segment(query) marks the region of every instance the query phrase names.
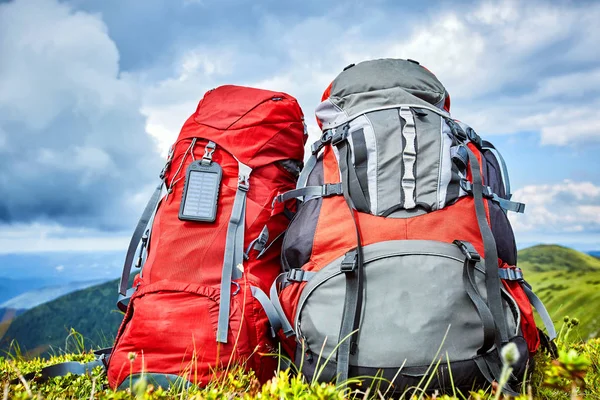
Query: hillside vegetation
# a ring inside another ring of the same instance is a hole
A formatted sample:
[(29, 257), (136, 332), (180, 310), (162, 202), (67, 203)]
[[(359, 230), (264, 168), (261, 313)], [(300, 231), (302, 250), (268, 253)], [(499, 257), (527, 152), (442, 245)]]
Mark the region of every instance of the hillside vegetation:
[(556, 317), (565, 315), (578, 318), (581, 322), (581, 328), (577, 333), (583, 339), (600, 336), (600, 259), (588, 255), (565, 247), (554, 245), (540, 245), (519, 251), (518, 265), (523, 269), (526, 280), (531, 284), (535, 292), (543, 301), (551, 315)]
[(60, 348), (69, 347), (69, 343), (65, 341), (71, 329), (76, 328), (78, 332), (86, 338), (86, 342), (90, 347), (106, 347), (111, 345), (123, 315), (115, 308), (117, 281), (111, 281), (106, 283), (71, 293), (27, 311), (13, 320), (0, 341), (0, 349), (9, 350), (13, 338), (17, 341), (21, 352), (31, 355), (46, 355), (54, 353)]

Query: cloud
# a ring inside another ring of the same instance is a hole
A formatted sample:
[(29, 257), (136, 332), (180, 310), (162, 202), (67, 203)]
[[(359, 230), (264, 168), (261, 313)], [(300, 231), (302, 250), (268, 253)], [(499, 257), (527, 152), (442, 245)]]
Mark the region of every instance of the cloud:
[(161, 162), (154, 141), (145, 132), (145, 117), (140, 113), (141, 101), (136, 83), (119, 73), (119, 53), (100, 16), (78, 11), (54, 0), (19, 0), (0, 5), (0, 145), (0, 224), (38, 223), (109, 230), (129, 229), (143, 206), (140, 193), (146, 193), (160, 169)]
[(537, 233), (546, 235), (575, 234), (580, 233), (593, 236), (597, 242), (600, 237), (600, 187), (590, 182), (578, 182), (566, 180), (555, 184), (533, 185), (526, 186), (515, 191), (514, 198), (526, 204), (526, 212), (522, 214), (510, 214), (511, 222), (518, 237), (522, 233), (526, 234)]
[(58, 265), (60, 266), (56, 266), (55, 269), (57, 272), (61, 272), (64, 271), (65, 268), (64, 265)]
[[(251, 29), (253, 43), (240, 36), (238, 40), (202, 46), (179, 55), (172, 66), (173, 76), (153, 84), (144, 99), (144, 111), (149, 119), (149, 129), (157, 137), (175, 138), (183, 119), (190, 113), (205, 89), (227, 82), (252, 85), (286, 91), (299, 99), (312, 132), (316, 131), (313, 114), (322, 92), (328, 84), (346, 65), (373, 58), (394, 57), (416, 59), (433, 71), (447, 87), (453, 99), (453, 114), (484, 134), (515, 134), (523, 131), (538, 132), (541, 145), (579, 145), (600, 140), (599, 120), (595, 111), (600, 107), (600, 58), (592, 51), (600, 37), (600, 4), (505, 1), (485, 1), (478, 4), (432, 7), (419, 15), (416, 10), (396, 8), (387, 3), (384, 7), (367, 9), (360, 1), (350, 7), (326, 6), (320, 15), (311, 15), (293, 20), (286, 19), (275, 13), (263, 15)], [(352, 24), (340, 23), (352, 19)]]

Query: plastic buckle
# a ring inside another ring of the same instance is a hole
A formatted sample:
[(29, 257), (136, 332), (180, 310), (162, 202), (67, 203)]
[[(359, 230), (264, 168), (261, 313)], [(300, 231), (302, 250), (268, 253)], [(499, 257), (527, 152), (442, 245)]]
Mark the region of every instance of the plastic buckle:
[(483, 145), (481, 137), (471, 128), (469, 126), (466, 131), (466, 135), (469, 140), (474, 143), (477, 147), (481, 149)]
[(340, 271), (344, 273), (349, 273), (354, 272), (357, 268), (357, 254), (356, 250), (352, 250), (346, 254), (340, 266)]
[(320, 139), (311, 145), (311, 153), (314, 155), (318, 154), (321, 149), (328, 143), (331, 141), (333, 135), (330, 130), (326, 130)]
[(482, 259), (481, 258), (479, 254), (475, 249), (471, 243), (459, 240), (455, 240), (453, 243), (458, 246), (461, 251), (469, 261), (473, 261), (478, 262)]
[(468, 193), (472, 193), (473, 186), (471, 182), (465, 179), (461, 179), (459, 183), (460, 187), (466, 192)]
[(291, 282), (303, 282), (303, 279), (305, 272), (304, 270), (297, 268), (289, 270), (287, 276), (287, 280)]
[[(346, 124), (341, 127), (336, 128), (334, 133), (331, 139), (331, 143), (334, 147), (335, 146), (344, 141), (348, 136), (349, 128), (349, 124)], [(341, 132), (338, 131), (341, 129)]]
[(322, 186), (322, 191), (321, 196), (324, 197), (328, 197), (336, 195), (341, 194), (342, 187), (342, 183), (337, 183), (335, 184), (326, 184)]
[(212, 157), (216, 147), (215, 143), (211, 141), (210, 140), (206, 146), (205, 145), (205, 150), (201, 163), (204, 165), (210, 165), (212, 161)]
[(492, 190), (489, 186), (483, 186), (482, 190), (483, 194), (483, 196), (489, 198), (493, 199), (495, 196), (494, 192)]
[(238, 189), (243, 191), (246, 192), (249, 190), (249, 177), (246, 175), (239, 175), (238, 180)]

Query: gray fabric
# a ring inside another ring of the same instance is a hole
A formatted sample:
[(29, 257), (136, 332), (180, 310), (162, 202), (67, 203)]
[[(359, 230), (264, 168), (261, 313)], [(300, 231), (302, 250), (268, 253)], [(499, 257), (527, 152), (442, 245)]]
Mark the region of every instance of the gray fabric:
[(484, 262), (486, 273), (486, 284), (487, 302), (496, 322), (499, 336), (497, 339), (497, 345), (506, 343), (508, 339), (507, 327), (503, 315), (501, 293), (500, 287), (501, 283), (498, 274), (498, 257), (496, 243), (486, 217), (483, 195), (483, 184), (478, 160), (474, 153), (466, 146), (469, 156), (469, 165), (472, 176), (473, 182), (472, 188), (475, 206), (476, 215), (484, 246), (485, 258)]
[[(358, 353), (350, 358), (350, 365), (377, 367), (398, 367), (407, 358), (407, 365), (428, 365), (433, 358), (450, 324), (450, 328), (442, 352), (448, 351), (450, 359), (454, 361), (469, 359), (476, 355), (483, 342), (482, 322), (464, 288), (462, 279), (464, 256), (456, 246), (446, 243), (431, 241), (402, 240), (375, 243), (364, 248), (365, 271), (365, 291)], [(301, 331), (310, 349), (318, 353), (327, 337), (323, 352), (324, 358), (329, 355), (338, 342), (342, 308), (341, 299), (345, 297), (345, 277), (339, 270), (343, 256), (319, 271), (305, 286), (300, 299), (295, 323), (297, 331)], [(480, 269), (473, 269), (475, 285), (485, 299), (485, 275)], [(510, 309), (506, 306), (504, 318), (513, 318)]]
[(373, 127), (377, 144), (377, 210), (375, 210), (375, 215), (380, 215), (391, 207), (402, 203), (401, 180), (403, 171), (402, 160), (402, 146), (401, 123), (397, 109), (370, 112), (366, 116)]
[(272, 332), (272, 336), (275, 337), (277, 332), (281, 329), (282, 325), (281, 320), (277, 311), (267, 295), (259, 288), (251, 285), (251, 291), (253, 296), (261, 305), (266, 314), (270, 324)]
[(148, 202), (141, 216), (135, 229), (129, 244), (119, 285), (119, 295), (126, 295), (132, 265), (136, 250), (141, 239), (148, 224), (156, 210), (158, 204), (160, 200), (162, 189), (164, 182), (162, 181), (156, 188)]
[(441, 182), (439, 182), (441, 174), (440, 167), (441, 157), (445, 156), (443, 153), (443, 149), (441, 125), (441, 117), (435, 113), (425, 110), (418, 110), (425, 115), (418, 115), (415, 117), (418, 145), (418, 159), (416, 165), (416, 199), (418, 203), (430, 205), (432, 210), (438, 209), (438, 185), (441, 189)]
[(222, 272), (218, 323), (217, 338), (217, 342), (223, 343), (227, 343), (229, 324), (229, 318), (231, 295), (231, 288), (232, 280), (241, 273), (236, 267), (243, 262), (244, 247), (243, 249), (244, 235), (245, 213), (247, 192), (249, 188), (249, 179), (252, 169), (238, 161), (239, 174), (238, 181), (238, 185), (227, 230), (224, 259)]
[(526, 283), (522, 285), (522, 287), (526, 294), (531, 304), (535, 308), (543, 322), (547, 330), (548, 336), (551, 340), (555, 339), (557, 335), (552, 319), (550, 316), (543, 303)]
[(362, 103), (370, 107), (369, 103), (381, 101), (390, 100), (397, 104), (407, 104), (423, 102), (428, 105), (434, 105), (443, 101), (446, 95), (446, 90), (439, 80), (430, 72), (418, 65), (407, 60), (393, 59), (381, 59), (362, 62), (338, 75), (332, 84), (330, 97), (351, 99), (354, 95), (364, 93), (373, 93), (372, 99), (361, 99), (357, 101), (344, 101), (342, 107), (350, 114), (355, 114), (350, 110), (356, 103), (359, 107)]
[(417, 159), (417, 134), (412, 110), (407, 107), (400, 107), (399, 114), (404, 121), (402, 128), (403, 148), (402, 152), (403, 168), (403, 172), (401, 181), (401, 185), (403, 194), (403, 205), (405, 209), (410, 209), (415, 208), (416, 204), (415, 198), (416, 188), (416, 177), (415, 175)]

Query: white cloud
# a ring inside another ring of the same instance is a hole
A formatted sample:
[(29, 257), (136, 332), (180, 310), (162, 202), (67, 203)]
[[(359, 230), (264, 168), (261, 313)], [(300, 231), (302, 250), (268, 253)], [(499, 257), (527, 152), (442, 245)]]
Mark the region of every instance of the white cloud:
[(69, 228), (55, 224), (46, 224), (34, 223), (31, 224), (0, 225), (0, 254), (17, 253), (62, 252), (87, 251), (91, 252), (112, 251), (124, 251), (127, 247), (131, 232), (118, 232), (108, 233), (89, 228)]
[[(299, 99), (312, 132), (316, 130), (313, 114), (325, 87), (346, 65), (373, 58), (392, 57), (416, 59), (433, 71), (447, 87), (453, 99), (453, 114), (484, 134), (516, 133), (524, 130), (540, 132), (540, 144), (553, 145), (577, 144), (600, 140), (599, 121), (596, 110), (600, 107), (600, 56), (590, 49), (597, 47), (592, 38), (600, 38), (600, 4), (505, 1), (485, 1), (477, 5), (433, 9), (423, 17), (408, 20), (397, 12), (375, 9), (359, 21), (348, 24), (340, 23), (344, 16), (343, 8), (328, 9), (325, 14), (284, 25), (274, 14), (262, 19), (262, 35), (270, 38), (268, 56), (259, 45), (256, 49), (227, 46), (204, 47), (184, 54), (174, 65), (175, 77), (153, 85), (144, 100), (144, 112), (148, 117), (148, 130), (165, 144), (174, 140), (182, 124), (206, 89), (225, 82), (252, 85), (286, 91)], [(244, 77), (246, 65), (253, 65), (257, 71), (263, 71), (262, 77), (249, 79)], [(252, 63), (247, 63), (248, 52), (257, 51)], [(570, 53), (569, 59), (562, 53)]]
[(119, 53), (100, 15), (77, 11), (66, 3), (55, 0), (18, 0), (0, 4), (0, 154), (0, 224), (10, 225), (40, 223), (118, 231), (132, 224), (142, 204), (135, 204), (132, 200), (156, 178), (161, 162), (154, 142), (144, 130), (145, 120), (140, 111), (141, 103), (140, 89), (134, 80), (121, 76), (119, 68)]
[(526, 212), (522, 214), (511, 214), (510, 219), (516, 234), (530, 234), (535, 233), (545, 235), (553, 234), (560, 235), (584, 232), (595, 238), (600, 246), (600, 187), (589, 182), (577, 182), (567, 180), (554, 184), (534, 185), (526, 186), (514, 192), (514, 198), (526, 204)]
[(55, 267), (55, 269), (57, 272), (61, 272), (64, 271), (65, 268), (64, 265), (59, 265)]

